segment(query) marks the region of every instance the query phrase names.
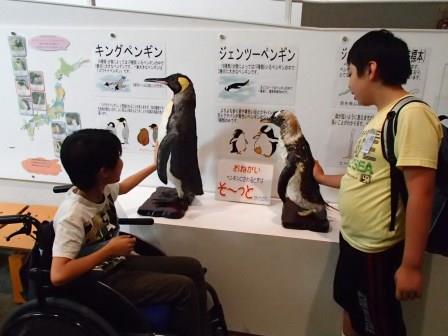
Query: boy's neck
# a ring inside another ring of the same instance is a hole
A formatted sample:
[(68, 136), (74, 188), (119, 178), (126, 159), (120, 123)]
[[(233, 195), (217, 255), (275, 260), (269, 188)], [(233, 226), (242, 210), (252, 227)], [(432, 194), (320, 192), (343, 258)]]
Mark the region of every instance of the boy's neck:
[(102, 203), (104, 200), (104, 190), (105, 186), (97, 186), (99, 187), (94, 187), (91, 189), (85, 191), (78, 188), (78, 192), (77, 193), (81, 196), (94, 203)]
[(399, 86), (383, 86), (379, 87), (375, 95), (374, 100), (375, 100), (374, 104), (377, 108), (379, 112), (381, 110), (384, 108), (389, 105), (393, 102), (408, 94), (409, 94), (401, 85)]

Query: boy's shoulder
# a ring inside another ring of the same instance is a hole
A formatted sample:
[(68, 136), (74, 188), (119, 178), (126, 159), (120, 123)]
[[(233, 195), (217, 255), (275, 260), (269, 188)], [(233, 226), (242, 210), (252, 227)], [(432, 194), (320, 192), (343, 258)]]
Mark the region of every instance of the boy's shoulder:
[(53, 220), (54, 223), (57, 224), (66, 220), (80, 219), (81, 221), (84, 217), (88, 217), (88, 213), (86, 210), (87, 207), (82, 197), (74, 192), (74, 187), (67, 192), (67, 194), (64, 199), (59, 206)]

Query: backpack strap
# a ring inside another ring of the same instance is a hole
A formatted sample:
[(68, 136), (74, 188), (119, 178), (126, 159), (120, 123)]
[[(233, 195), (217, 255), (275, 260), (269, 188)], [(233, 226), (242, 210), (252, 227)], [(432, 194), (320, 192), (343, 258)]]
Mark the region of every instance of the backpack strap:
[(415, 102), (426, 103), (412, 96), (406, 96), (396, 103), (388, 113), (382, 127), (382, 138), (381, 145), (384, 158), (388, 161), (390, 168), (390, 191), (391, 195), (390, 199), (391, 209), (391, 218), (389, 227), (389, 231), (395, 231), (396, 215), (398, 208), (398, 200), (400, 195), (404, 204), (406, 204), (408, 196), (403, 173), (397, 167), (397, 158), (394, 150), (395, 140), (398, 124), (398, 116), (403, 107), (410, 103)]

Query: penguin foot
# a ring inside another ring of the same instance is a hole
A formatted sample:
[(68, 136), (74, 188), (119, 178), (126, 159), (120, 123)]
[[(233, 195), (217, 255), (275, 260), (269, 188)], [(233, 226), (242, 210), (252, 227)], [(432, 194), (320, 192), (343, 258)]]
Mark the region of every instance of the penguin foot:
[(193, 193), (185, 193), (181, 199), (183, 201), (187, 203), (187, 205), (191, 205), (195, 197), (195, 194)]

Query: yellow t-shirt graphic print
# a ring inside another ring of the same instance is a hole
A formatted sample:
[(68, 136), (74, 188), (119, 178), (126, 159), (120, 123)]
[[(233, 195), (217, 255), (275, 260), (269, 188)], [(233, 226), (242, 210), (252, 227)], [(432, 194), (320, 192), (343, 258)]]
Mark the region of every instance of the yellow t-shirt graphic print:
[[(354, 148), (353, 156), (341, 181), (339, 200), (342, 222), (341, 233), (346, 241), (356, 249), (366, 252), (380, 252), (404, 239), (404, 208), (400, 201), (397, 216), (395, 231), (389, 231), (390, 217), (390, 171), (389, 164), (383, 156), (381, 144), (381, 132), (384, 121), (388, 113), (398, 101), (397, 100), (376, 113), (372, 119), (363, 130)], [(405, 106), (400, 112), (395, 143), (395, 152), (397, 159), (397, 166), (416, 166), (432, 168), (436, 169), (439, 144), (442, 136), (442, 130), (436, 115), (426, 104), (414, 102)]]

